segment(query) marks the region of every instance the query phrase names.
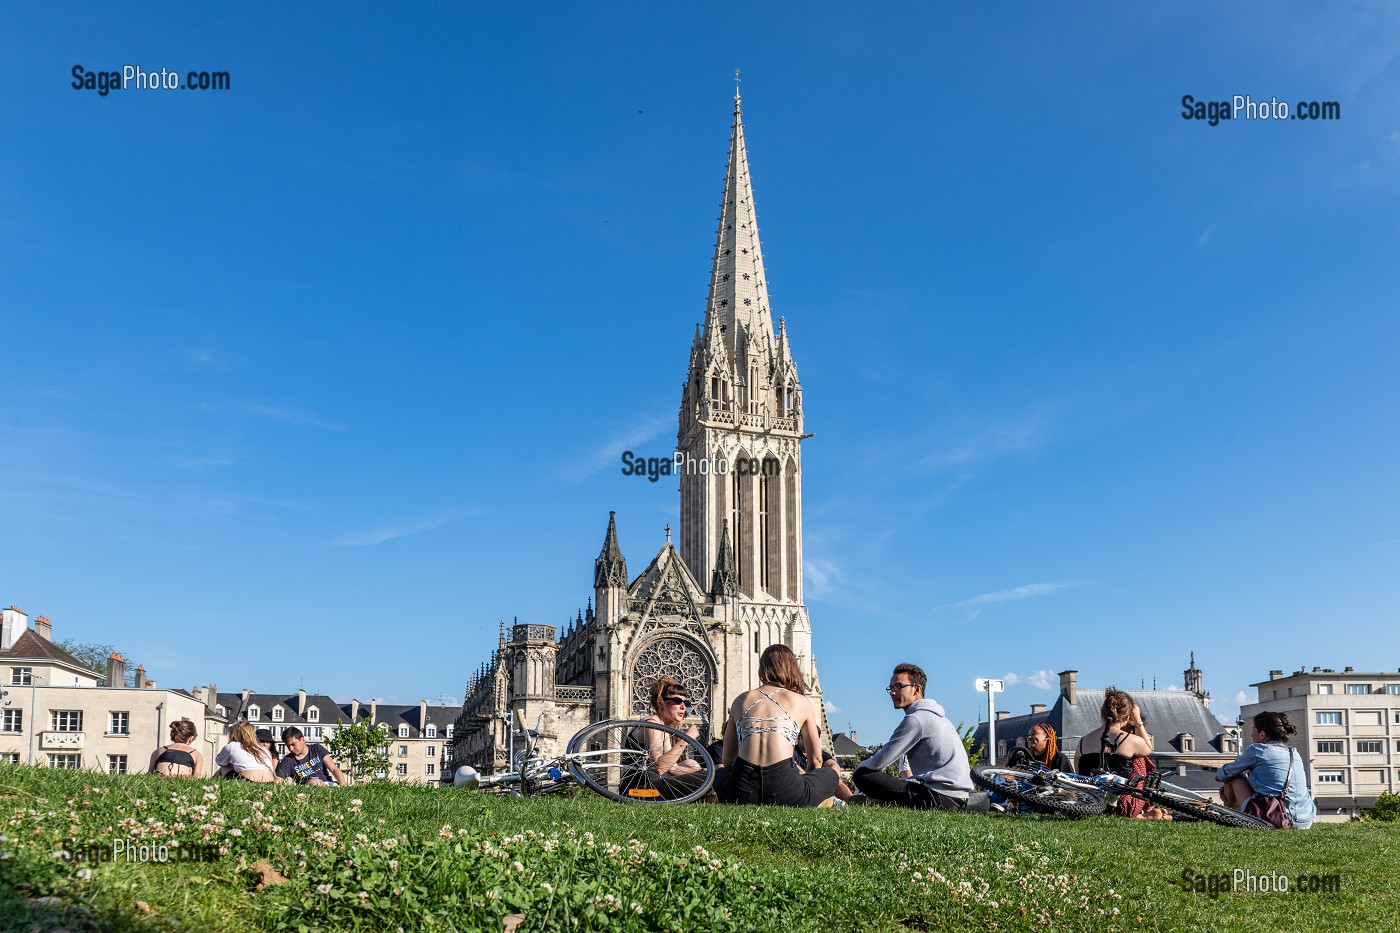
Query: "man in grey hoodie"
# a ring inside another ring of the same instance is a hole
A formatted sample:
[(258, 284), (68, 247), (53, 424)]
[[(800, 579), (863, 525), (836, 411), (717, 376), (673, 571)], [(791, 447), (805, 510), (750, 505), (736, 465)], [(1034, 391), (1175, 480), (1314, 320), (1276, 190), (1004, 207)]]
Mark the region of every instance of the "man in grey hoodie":
[[(938, 703), (923, 696), (928, 681), (925, 672), (915, 664), (902, 663), (895, 667), (888, 689), (894, 708), (904, 709), (905, 717), (886, 744), (873, 756), (859, 765), (854, 775), (855, 786), (872, 802), (882, 802), (919, 809), (966, 810), (973, 789), (968, 758), (962, 740)], [(900, 777), (891, 777), (882, 770), (895, 762), (900, 762)]]

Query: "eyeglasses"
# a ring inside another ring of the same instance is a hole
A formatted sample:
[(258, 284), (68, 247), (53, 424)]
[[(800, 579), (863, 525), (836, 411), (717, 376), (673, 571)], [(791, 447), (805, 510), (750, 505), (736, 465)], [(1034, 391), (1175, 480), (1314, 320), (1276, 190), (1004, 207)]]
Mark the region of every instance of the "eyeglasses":
[(683, 697), (666, 697), (665, 702), (670, 705), (688, 705), (688, 699)]
[(916, 685), (909, 683), (892, 683), (887, 686), (887, 692), (896, 692), (905, 688), (911, 687)]

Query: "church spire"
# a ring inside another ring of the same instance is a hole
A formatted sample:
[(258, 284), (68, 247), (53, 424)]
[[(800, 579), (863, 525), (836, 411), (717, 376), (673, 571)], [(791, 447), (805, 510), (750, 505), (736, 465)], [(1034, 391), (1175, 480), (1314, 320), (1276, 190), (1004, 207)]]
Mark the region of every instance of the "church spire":
[(762, 346), (773, 338), (771, 312), (761, 251), (742, 121), (741, 101), (736, 87), (727, 173), (719, 220), (704, 334), (712, 344), (720, 337), (713, 330), (719, 324), (730, 359), (737, 359), (750, 341)]
[(610, 510), (608, 526), (602, 551), (595, 561), (595, 590), (615, 586), (626, 587), (628, 582), (626, 564), (619, 545), (615, 525), (615, 512)]
[(734, 596), (738, 593), (737, 574), (733, 550), (730, 541), (727, 518), (722, 525), (721, 535), (710, 592), (713, 597), (717, 598)]

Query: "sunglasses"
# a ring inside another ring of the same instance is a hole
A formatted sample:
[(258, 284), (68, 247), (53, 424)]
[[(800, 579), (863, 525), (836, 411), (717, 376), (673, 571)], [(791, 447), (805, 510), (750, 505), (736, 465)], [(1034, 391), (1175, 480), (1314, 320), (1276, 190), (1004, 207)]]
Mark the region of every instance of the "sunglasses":
[(670, 705), (688, 705), (688, 699), (684, 697), (666, 697), (665, 702)]

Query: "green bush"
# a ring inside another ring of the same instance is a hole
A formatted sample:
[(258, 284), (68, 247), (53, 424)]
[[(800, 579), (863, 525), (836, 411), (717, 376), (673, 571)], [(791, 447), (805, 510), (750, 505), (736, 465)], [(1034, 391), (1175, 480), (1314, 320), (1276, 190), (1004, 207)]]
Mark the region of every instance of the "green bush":
[(1383, 793), (1378, 798), (1372, 814), (1374, 819), (1385, 822), (1393, 822), (1400, 821), (1400, 796), (1389, 793)]

